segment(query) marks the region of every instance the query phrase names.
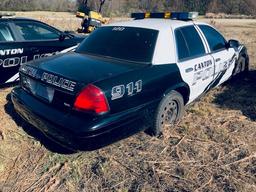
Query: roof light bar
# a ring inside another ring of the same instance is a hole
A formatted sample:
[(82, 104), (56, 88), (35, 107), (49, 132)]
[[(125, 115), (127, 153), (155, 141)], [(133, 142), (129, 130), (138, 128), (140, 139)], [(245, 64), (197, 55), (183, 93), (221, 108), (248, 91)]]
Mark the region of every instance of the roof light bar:
[(5, 17), (11, 17), (17, 15), (14, 13), (8, 13), (0, 12), (0, 18)]
[(137, 20), (139, 19), (152, 18), (161, 18), (168, 19), (185, 20), (192, 20), (197, 18), (199, 14), (197, 13), (199, 12), (167, 12), (151, 13), (147, 12), (145, 13), (133, 13), (132, 12), (131, 17)]

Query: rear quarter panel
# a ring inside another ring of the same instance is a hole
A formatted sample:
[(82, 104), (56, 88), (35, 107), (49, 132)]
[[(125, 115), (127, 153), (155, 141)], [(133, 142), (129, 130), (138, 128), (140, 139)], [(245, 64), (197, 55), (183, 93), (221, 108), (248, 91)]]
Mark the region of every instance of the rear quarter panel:
[[(119, 112), (136, 107), (148, 104), (157, 104), (164, 95), (167, 92), (181, 86), (188, 87), (187, 85), (183, 83), (178, 68), (176, 64), (167, 64), (163, 65), (150, 65), (140, 69), (133, 71), (105, 80), (96, 83), (94, 84), (104, 91), (110, 106), (111, 113), (115, 113)], [(120, 89), (124, 89), (120, 97), (121, 98), (113, 98), (113, 92), (115, 92), (115, 87), (119, 87)], [(137, 91), (136, 86), (135, 87), (136, 82), (142, 82), (141, 90)], [(133, 90), (130, 89), (132, 83), (134, 85)]]

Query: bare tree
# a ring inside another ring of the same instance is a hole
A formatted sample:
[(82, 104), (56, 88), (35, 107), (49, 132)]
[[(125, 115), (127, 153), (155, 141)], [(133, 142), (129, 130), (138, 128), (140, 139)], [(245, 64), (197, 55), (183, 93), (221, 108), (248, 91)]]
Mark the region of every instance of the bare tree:
[[(222, 12), (232, 14), (247, 14), (256, 15), (256, 0), (106, 0), (106, 1), (102, 10), (104, 15), (109, 16), (115, 16), (128, 15), (132, 12), (139, 11), (172, 11), (198, 11), (202, 14), (205, 14), (207, 12)], [(81, 4), (83, 0), (18, 0), (0, 0), (0, 11), (10, 10), (11, 11), (20, 11), (39, 10), (62, 11), (76, 11), (79, 4)], [(99, 10), (100, 0), (88, 0), (88, 5), (91, 10)]]

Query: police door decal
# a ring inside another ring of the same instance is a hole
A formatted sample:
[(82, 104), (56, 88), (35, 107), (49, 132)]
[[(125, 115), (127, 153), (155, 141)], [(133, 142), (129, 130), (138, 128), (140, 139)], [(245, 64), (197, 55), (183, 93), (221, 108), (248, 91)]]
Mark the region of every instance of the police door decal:
[(208, 86), (213, 80), (215, 71), (215, 68), (213, 58), (211, 55), (207, 55), (193, 59), (191, 59), (184, 61), (180, 62), (177, 64), (179, 68), (183, 81), (187, 83), (189, 85), (190, 91), (189, 103), (193, 101), (199, 96), (203, 93)]

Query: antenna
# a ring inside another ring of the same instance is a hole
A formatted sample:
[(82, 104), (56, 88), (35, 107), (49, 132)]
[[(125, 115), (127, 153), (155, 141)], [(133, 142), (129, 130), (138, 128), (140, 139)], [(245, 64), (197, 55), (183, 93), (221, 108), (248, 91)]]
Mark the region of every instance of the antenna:
[(101, 13), (102, 9), (103, 4), (104, 6), (105, 0), (100, 0), (100, 4), (99, 13)]

